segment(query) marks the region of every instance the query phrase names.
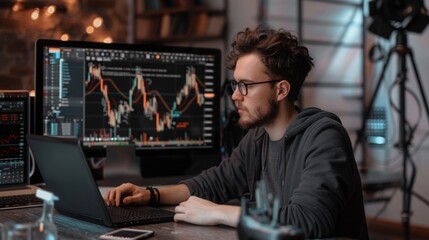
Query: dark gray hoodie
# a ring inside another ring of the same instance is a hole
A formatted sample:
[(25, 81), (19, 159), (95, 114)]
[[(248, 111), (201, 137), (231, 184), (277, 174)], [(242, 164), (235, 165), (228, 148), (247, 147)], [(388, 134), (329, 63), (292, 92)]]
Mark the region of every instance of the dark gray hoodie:
[[(280, 223), (300, 227), (305, 233), (307, 238), (346, 237), (357, 239), (368, 239), (360, 178), (349, 137), (337, 115), (315, 108), (308, 108), (301, 111), (285, 132), (285, 145), (282, 150), (278, 165), (280, 169), (278, 176), (273, 176), (277, 181), (278, 185), (270, 189), (278, 189), (276, 194), (281, 197)], [(217, 203), (225, 203), (230, 200), (239, 198), (245, 194), (250, 194), (253, 200), (256, 183), (260, 178), (265, 160), (269, 137), (267, 133), (262, 127), (250, 129), (228, 159), (223, 161), (219, 166), (211, 168), (203, 172), (198, 176), (182, 182), (188, 186), (192, 195), (207, 199)]]

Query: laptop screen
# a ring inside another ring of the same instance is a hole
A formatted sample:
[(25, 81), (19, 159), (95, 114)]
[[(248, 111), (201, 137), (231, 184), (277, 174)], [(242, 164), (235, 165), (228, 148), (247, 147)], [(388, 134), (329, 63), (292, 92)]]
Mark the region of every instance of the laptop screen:
[(28, 119), (29, 115), (29, 95), (28, 91), (0, 91), (0, 188), (18, 185), (28, 184), (29, 176), (29, 160), (27, 146), (25, 138), (29, 128), (29, 123)]

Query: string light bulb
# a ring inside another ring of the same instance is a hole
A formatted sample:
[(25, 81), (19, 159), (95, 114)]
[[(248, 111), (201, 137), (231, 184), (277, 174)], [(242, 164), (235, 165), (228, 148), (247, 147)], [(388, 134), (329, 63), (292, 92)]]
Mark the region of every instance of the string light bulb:
[(65, 33), (60, 36), (60, 40), (64, 41), (68, 41), (70, 38), (69, 34)]
[(50, 16), (55, 13), (56, 9), (57, 8), (53, 5), (51, 5), (46, 9), (45, 14), (46, 16)]
[(97, 17), (93, 19), (92, 25), (96, 28), (98, 28), (102, 26), (103, 24), (103, 18), (101, 17)]
[(107, 38), (104, 38), (103, 42), (106, 43), (112, 43), (113, 41), (114, 40), (110, 37), (105, 37)]
[(35, 8), (31, 14), (31, 19), (33, 20), (37, 20), (39, 17), (39, 12), (40, 12), (39, 8)]
[(12, 11), (17, 12), (23, 9), (23, 7), (21, 3), (18, 2), (14, 4), (12, 8)]
[(92, 34), (94, 31), (94, 27), (92, 26), (88, 26), (86, 29), (86, 33), (88, 34)]

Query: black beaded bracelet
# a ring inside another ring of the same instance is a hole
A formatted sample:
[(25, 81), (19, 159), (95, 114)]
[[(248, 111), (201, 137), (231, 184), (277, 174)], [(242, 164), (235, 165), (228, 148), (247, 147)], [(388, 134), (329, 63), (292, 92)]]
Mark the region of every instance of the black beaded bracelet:
[[(149, 205), (152, 206), (158, 206), (159, 204), (160, 197), (159, 194), (159, 190), (156, 188), (154, 188), (149, 186), (145, 188), (147, 189), (145, 190), (149, 190), (150, 192), (150, 196)], [(155, 190), (158, 193), (156, 194), (155, 195)]]
[(160, 193), (158, 189), (159, 188), (152, 188), (156, 191), (157, 197), (156, 205), (154, 206), (158, 206), (160, 202)]

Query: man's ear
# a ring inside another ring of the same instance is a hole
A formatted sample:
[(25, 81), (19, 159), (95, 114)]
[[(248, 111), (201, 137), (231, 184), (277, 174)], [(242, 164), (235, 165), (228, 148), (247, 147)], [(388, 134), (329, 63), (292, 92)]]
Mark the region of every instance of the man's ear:
[(282, 80), (278, 83), (277, 94), (277, 100), (280, 101), (287, 97), (289, 95), (291, 88), (291, 87), (290, 83), (286, 80)]

